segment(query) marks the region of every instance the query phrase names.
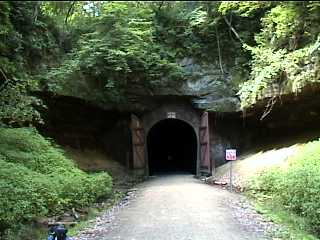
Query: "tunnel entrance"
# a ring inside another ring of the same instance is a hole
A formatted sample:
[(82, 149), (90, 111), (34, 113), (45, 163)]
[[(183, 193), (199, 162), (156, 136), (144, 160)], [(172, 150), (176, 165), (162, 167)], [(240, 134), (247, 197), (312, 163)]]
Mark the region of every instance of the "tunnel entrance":
[(193, 127), (184, 121), (175, 119), (166, 119), (160, 121), (153, 126), (150, 130), (147, 137), (148, 162), (149, 170), (149, 174), (152, 175), (171, 172), (188, 172), (196, 175), (197, 165), (197, 137)]

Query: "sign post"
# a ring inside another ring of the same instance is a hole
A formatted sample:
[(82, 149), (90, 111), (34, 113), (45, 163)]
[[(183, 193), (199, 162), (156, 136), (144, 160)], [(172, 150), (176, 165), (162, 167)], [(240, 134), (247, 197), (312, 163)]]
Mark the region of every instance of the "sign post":
[(235, 162), (236, 158), (236, 149), (226, 149), (226, 154), (225, 158), (226, 160), (231, 161), (230, 164), (230, 171), (229, 175), (230, 179), (229, 181), (230, 185), (230, 191), (232, 191), (232, 165), (234, 160)]

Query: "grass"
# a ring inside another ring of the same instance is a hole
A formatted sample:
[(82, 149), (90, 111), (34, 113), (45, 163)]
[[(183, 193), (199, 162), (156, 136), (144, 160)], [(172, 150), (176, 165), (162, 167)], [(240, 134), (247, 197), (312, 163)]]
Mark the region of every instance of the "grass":
[(95, 207), (91, 207), (88, 209), (88, 213), (85, 219), (81, 221), (74, 226), (69, 228), (68, 231), (68, 235), (70, 236), (74, 236), (78, 234), (78, 233), (92, 225), (91, 221), (116, 204), (121, 201), (125, 195), (125, 193), (120, 191), (115, 191), (110, 195), (113, 196), (108, 199), (107, 200), (103, 206)]
[(268, 220), (273, 222), (279, 225), (279, 229), (273, 231), (268, 233), (273, 239), (294, 240), (318, 240), (320, 239), (306, 231), (308, 224), (304, 218), (300, 217), (293, 213), (284, 209), (281, 205), (274, 201), (270, 199), (270, 200), (259, 201), (256, 199), (251, 199), (255, 208), (257, 212), (265, 216)]
[(308, 240), (319, 239), (320, 234), (320, 174), (320, 140), (316, 140), (303, 145), (298, 151), (288, 158), (287, 162), (280, 165), (265, 169), (260, 174), (253, 177), (247, 184), (247, 194), (256, 201), (257, 210), (265, 215), (274, 222), (284, 226), (276, 235), (279, 239)]

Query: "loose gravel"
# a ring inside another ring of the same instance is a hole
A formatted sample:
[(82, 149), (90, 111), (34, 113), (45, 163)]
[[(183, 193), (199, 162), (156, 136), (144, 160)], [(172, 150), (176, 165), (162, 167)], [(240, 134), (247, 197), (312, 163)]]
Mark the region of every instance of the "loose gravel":
[(244, 239), (253, 240), (272, 239), (270, 232), (275, 232), (280, 227), (275, 224), (267, 220), (261, 215), (256, 212), (253, 207), (242, 194), (231, 193), (227, 190), (205, 184), (199, 180), (194, 178), (190, 175), (171, 175), (165, 176), (157, 177), (138, 185), (136, 189), (131, 189), (120, 202), (104, 212), (99, 216), (89, 222), (89, 227), (79, 232), (80, 233), (72, 238), (75, 240), (99, 240), (124, 239), (137, 240), (150, 239), (154, 240), (159, 239), (210, 239), (221, 240), (228, 239), (240, 240)]

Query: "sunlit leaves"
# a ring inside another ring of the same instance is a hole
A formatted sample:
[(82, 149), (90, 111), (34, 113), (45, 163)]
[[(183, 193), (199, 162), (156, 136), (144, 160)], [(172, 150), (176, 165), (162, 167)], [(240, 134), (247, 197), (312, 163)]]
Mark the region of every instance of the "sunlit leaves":
[(319, 199), (320, 179), (319, 173), (320, 169), (319, 159), (320, 153), (320, 140), (310, 142), (301, 147), (294, 155), (287, 160), (286, 166), (278, 166), (262, 171), (260, 175), (253, 178), (248, 185), (248, 190), (256, 196), (262, 196), (267, 197), (276, 203), (279, 203), (284, 208), (295, 213), (299, 216), (304, 218), (304, 223), (300, 227), (315, 233), (319, 234), (320, 212), (320, 203)]
[[(320, 81), (318, 70), (319, 66), (319, 37), (320, 29), (319, 24), (313, 24), (320, 16), (320, 12), (314, 10), (319, 9), (318, 5), (311, 2), (307, 3), (295, 2), (278, 2), (268, 11), (264, 15), (261, 19), (262, 28), (259, 34), (255, 34), (256, 46), (243, 46), (252, 53), (251, 71), (251, 75), (249, 80), (241, 85), (239, 93), (242, 107), (245, 108), (255, 103), (260, 99), (265, 97), (264, 92), (274, 84), (279, 86), (282, 94), (287, 93), (300, 91), (304, 86)], [(234, 3), (231, 9), (235, 10), (237, 4)], [(238, 13), (242, 11), (239, 3)]]
[[(78, 45), (63, 64), (58, 68), (52, 69), (45, 82), (49, 83), (53, 87), (57, 85), (66, 86), (60, 89), (59, 93), (70, 94), (77, 90), (82, 93), (81, 97), (88, 99), (94, 99), (100, 102), (114, 102), (122, 101), (127, 97), (125, 93), (127, 89), (134, 88), (135, 85), (151, 90), (167, 83), (162, 78), (166, 76), (170, 76), (170, 81), (178, 80), (182, 78), (182, 73), (178, 66), (173, 60), (161, 55), (161, 48), (154, 40), (153, 12), (151, 10), (149, 5), (138, 5), (132, 2), (111, 2), (101, 7), (101, 15), (97, 16), (97, 20), (92, 26), (92, 31), (81, 35)], [(84, 86), (85, 91), (79, 89)]]
[(298, 29), (301, 19), (299, 19), (300, 15), (299, 10), (298, 12), (298, 7), (293, 4), (289, 4), (283, 5), (279, 5), (271, 9), (271, 11), (266, 14), (266, 16), (261, 19), (262, 24), (263, 28), (261, 33), (256, 37), (257, 42), (265, 45), (269, 45), (273, 47), (283, 46), (283, 44), (288, 44), (289, 40), (294, 36), (292, 35), (300, 29)]
[(271, 6), (273, 2), (267, 1), (222, 1), (218, 9), (222, 14), (226, 14), (230, 12), (233, 12), (238, 15), (244, 17), (249, 17), (253, 15), (258, 11), (261, 10), (265, 9)]

